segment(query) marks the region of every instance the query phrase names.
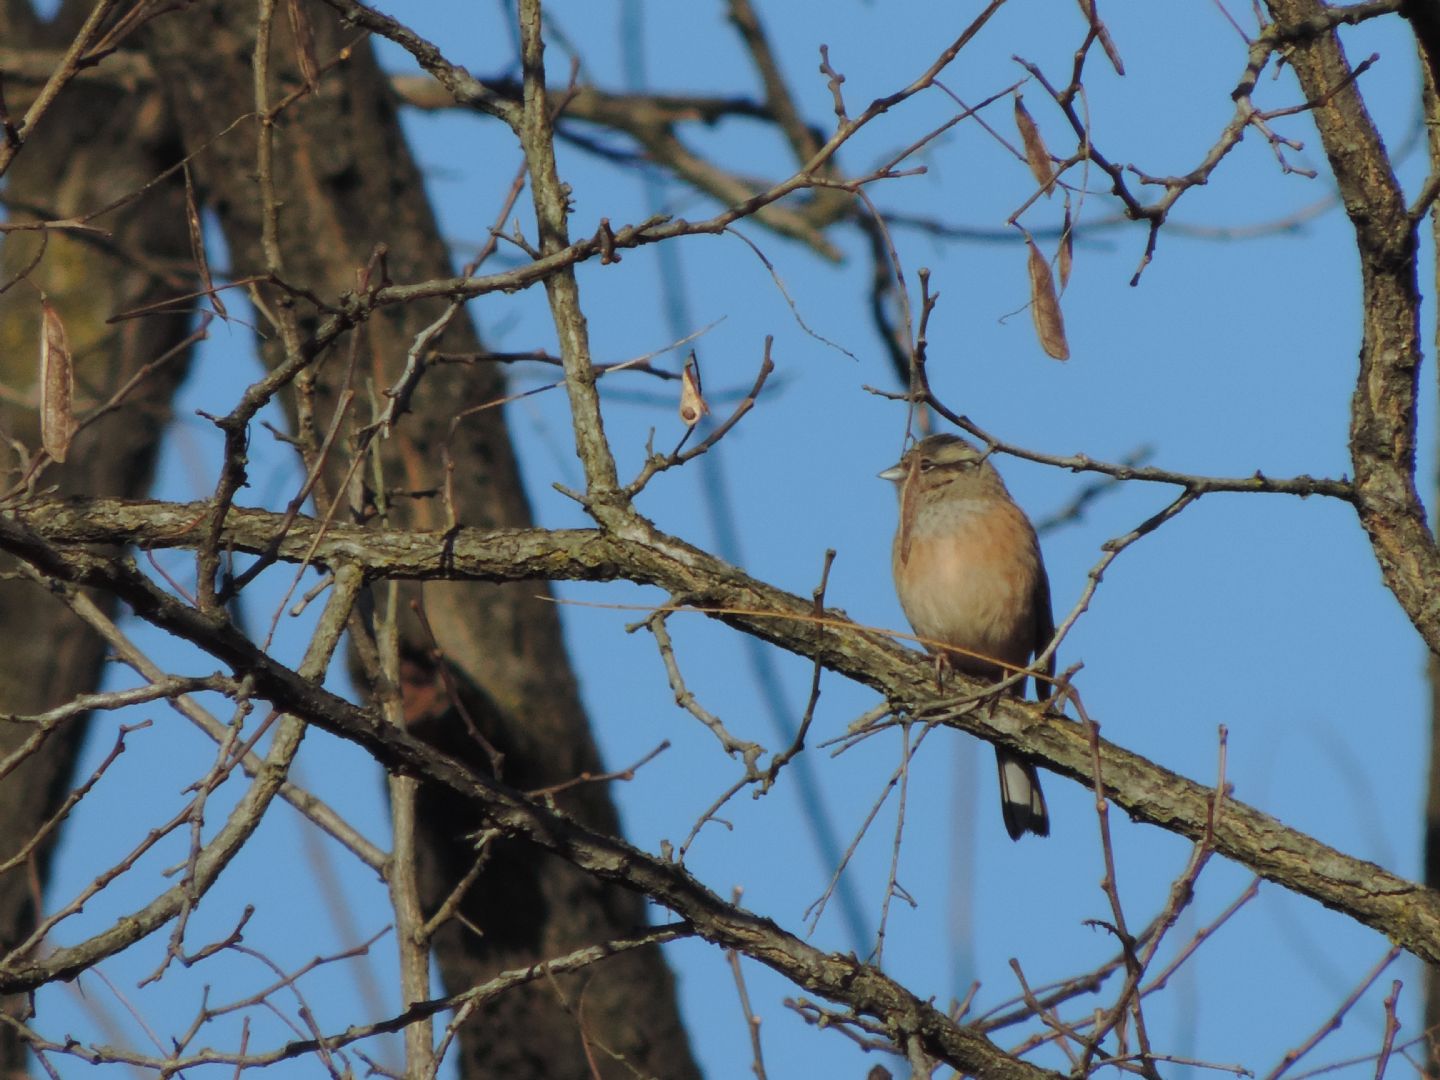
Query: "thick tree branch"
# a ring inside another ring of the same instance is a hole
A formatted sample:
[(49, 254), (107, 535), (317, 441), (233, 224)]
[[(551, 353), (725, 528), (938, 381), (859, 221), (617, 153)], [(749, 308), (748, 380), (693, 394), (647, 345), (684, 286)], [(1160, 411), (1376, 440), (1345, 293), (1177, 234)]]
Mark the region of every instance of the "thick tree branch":
[[(320, 565), (360, 563), (377, 575), (430, 580), (626, 580), (663, 587), (676, 605), (690, 607), (870, 686), (895, 705), (1015, 750), (1088, 787), (1095, 783), (1091, 739), (1083, 726), (1007, 697), (986, 708), (958, 707), (936, 694), (932, 667), (921, 655), (829, 611), (825, 635), (814, 634), (814, 602), (772, 587), (640, 520), (648, 535), (639, 540), (588, 530), (458, 530), (452, 534), (380, 533), (349, 526), (331, 526), (317, 542), (318, 522), (301, 516), (278, 542), (278, 557), (295, 562), (314, 546), (312, 561)], [(45, 572), (116, 591), (143, 616), (257, 678), (257, 692), (364, 746), (388, 767), (415, 768), (408, 746), (393, 745), (379, 720), (289, 673), (260, 654), (237, 632), (157, 592), (140, 574), (70, 554), (58, 555), (47, 544), (134, 543), (143, 546), (192, 546), (200, 541), (194, 523), (204, 519), (206, 504), (133, 503), (115, 499), (38, 502), (16, 513), (20, 520), (0, 518), (0, 547), (41, 564)], [(1245, 804), (1227, 797), (1211, 834), (1215, 850), (1282, 886), (1349, 914), (1431, 963), (1440, 963), (1440, 896), (1366, 861), (1345, 855)], [(1207, 836), (1213, 791), (1101, 739), (1100, 758), (1109, 797), (1135, 818), (1196, 840)], [(254, 554), (273, 549), (281, 515), (234, 508), (227, 517), (223, 543)], [(691, 913), (622, 868), (619, 878), (690, 919)], [(455, 780), (442, 770), (441, 783)]]
[[(130, 565), (75, 551), (60, 551), (14, 520), (0, 520), (0, 545), (63, 583), (104, 589), (127, 602), (140, 617), (210, 653), (252, 679), (256, 695), (366, 749), (387, 769), (441, 784), (479, 804), (495, 828), (556, 853), (584, 871), (644, 893), (691, 923), (701, 937), (765, 963), (803, 988), (882, 1021), (900, 1043), (917, 1038), (929, 1053), (962, 1070), (1005, 1080), (1039, 1080), (1057, 1075), (1010, 1057), (983, 1036), (955, 1025), (947, 1015), (851, 955), (825, 954), (764, 919), (729, 903), (697, 881), (681, 866), (648, 855), (484, 776), (384, 720), (375, 710), (355, 706), (322, 688), (313, 680), (274, 661), (221, 616), (196, 609), (168, 595)], [(109, 938), (133, 939), (122, 925), (101, 945), (91, 942), (58, 950), (39, 962), (25, 958), (0, 968), (0, 993), (23, 992), (56, 978), (71, 977), (114, 951)]]

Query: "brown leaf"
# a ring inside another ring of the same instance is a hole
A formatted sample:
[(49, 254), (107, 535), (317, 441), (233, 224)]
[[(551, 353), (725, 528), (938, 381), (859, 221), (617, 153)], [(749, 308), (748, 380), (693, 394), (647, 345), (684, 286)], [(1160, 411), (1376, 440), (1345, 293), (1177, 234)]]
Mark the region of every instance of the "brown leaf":
[(1061, 311), (1049, 265), (1033, 241), (1027, 237), (1028, 263), (1031, 297), (1031, 311), (1039, 341), (1046, 354), (1057, 360), (1068, 360), (1069, 352)]
[(295, 43), (298, 62), (303, 80), (308, 90), (313, 93), (319, 88), (319, 69), (315, 56), (315, 41), (313, 27), (300, 0), (289, 0), (287, 7), (291, 28)]
[(1027, 163), (1034, 177), (1047, 197), (1053, 193), (1054, 175), (1051, 157), (1033, 118), (1023, 104), (1022, 96), (1017, 94), (1014, 103), (1015, 121), (1021, 137)]
[(693, 355), (686, 362), (682, 371), (682, 383), (679, 413), (682, 420), (686, 425), (692, 427), (700, 421), (710, 410), (701, 393), (698, 367)]
[(228, 312), (218, 292), (215, 291), (211, 273), (206, 254), (200, 213), (189, 167), (186, 165), (183, 170), (185, 189), (187, 223), (193, 258), (205, 292), (207, 293), (216, 313), (223, 319), (228, 319)]
[(1068, 285), (1072, 268), (1073, 252), (1073, 225), (1068, 204), (1065, 211), (1059, 248), (1057, 252), (1056, 263), (1060, 286), (1062, 292)]
[(42, 298), (42, 326), (40, 360), (40, 410), (42, 446), (54, 461), (64, 463), (75, 428), (72, 404), (73, 386), (73, 364), (64, 326), (57, 311), (46, 298)]

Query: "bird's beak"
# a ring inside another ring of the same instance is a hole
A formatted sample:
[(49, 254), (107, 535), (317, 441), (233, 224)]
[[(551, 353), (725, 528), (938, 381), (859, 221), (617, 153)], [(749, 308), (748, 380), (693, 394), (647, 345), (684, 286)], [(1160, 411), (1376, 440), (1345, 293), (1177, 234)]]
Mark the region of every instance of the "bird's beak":
[(904, 479), (908, 470), (900, 463), (898, 463), (877, 474), (880, 479), (894, 482), (898, 482)]

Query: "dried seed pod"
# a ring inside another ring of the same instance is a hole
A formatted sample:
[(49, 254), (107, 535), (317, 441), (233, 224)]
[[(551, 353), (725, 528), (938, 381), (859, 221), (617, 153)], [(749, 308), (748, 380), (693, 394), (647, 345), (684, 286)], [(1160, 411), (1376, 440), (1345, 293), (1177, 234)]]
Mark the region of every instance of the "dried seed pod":
[(1059, 246), (1056, 258), (1056, 266), (1061, 292), (1067, 287), (1071, 275), (1073, 256), (1073, 224), (1068, 204), (1065, 209)]
[(40, 359), (40, 412), (42, 445), (54, 461), (64, 463), (75, 428), (72, 402), (73, 394), (73, 365), (64, 325), (58, 313), (48, 299), (42, 297), (42, 325)]
[(296, 48), (296, 54), (302, 78), (308, 90), (313, 93), (319, 89), (319, 66), (316, 60), (315, 36), (308, 14), (299, 0), (290, 0), (286, 7)]
[(185, 185), (186, 217), (193, 258), (204, 290), (208, 295), (215, 311), (222, 319), (228, 319), (228, 311), (219, 293), (215, 290), (211, 271), (206, 254), (200, 212), (190, 170), (187, 164), (183, 170)]
[(1052, 194), (1055, 177), (1051, 157), (1033, 118), (1023, 104), (1022, 96), (1017, 94), (1014, 103), (1015, 122), (1021, 138), (1027, 163), (1041, 189), (1047, 197)]
[(1117, 74), (1123, 77), (1126, 73), (1123, 62), (1106, 26), (1099, 18), (1095, 8), (1094, 0), (1078, 0), (1081, 11), (1094, 30), (1102, 48)]
[(898, 555), (901, 566), (907, 565), (912, 545), (913, 529), (918, 511), (918, 478), (921, 461), (920, 455), (916, 454), (911, 458), (901, 490), (900, 520), (898, 538)]
[(1038, 338), (1045, 352), (1054, 359), (1065, 360), (1069, 358), (1069, 350), (1064, 329), (1063, 319), (1050, 267), (1033, 241), (1027, 237), (1028, 263), (1031, 297), (1031, 310)]

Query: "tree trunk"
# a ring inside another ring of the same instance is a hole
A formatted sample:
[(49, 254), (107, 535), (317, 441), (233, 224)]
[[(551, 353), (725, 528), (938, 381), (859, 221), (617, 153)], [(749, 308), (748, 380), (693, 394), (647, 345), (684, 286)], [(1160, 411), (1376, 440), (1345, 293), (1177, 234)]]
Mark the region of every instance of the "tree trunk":
[[(1429, 725), (1430, 734), (1422, 856), (1423, 882), (1430, 889), (1440, 889), (1440, 660), (1432, 653), (1427, 656), (1427, 684), (1430, 692)], [(1423, 84), (1422, 100), (1428, 138), (1427, 146), (1431, 171), (1440, 170), (1440, 96), (1437, 92), (1437, 68), (1440, 64), (1440, 14), (1423, 5), (1415, 5), (1410, 15), (1418, 41)], [(1440, 1077), (1440, 967), (1429, 965), (1425, 968), (1423, 1021), (1426, 1041), (1424, 1074), (1433, 1080)], [(1440, 460), (1432, 464), (1431, 487), (1433, 512), (1440, 494)], [(1430, 214), (1432, 240), (1440, 242), (1440, 213), (1432, 206)], [(1440, 346), (1440, 321), (1436, 322), (1435, 342)], [(1436, 263), (1436, 283), (1440, 286), (1440, 262)]]

